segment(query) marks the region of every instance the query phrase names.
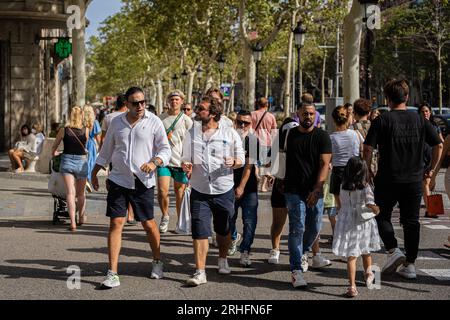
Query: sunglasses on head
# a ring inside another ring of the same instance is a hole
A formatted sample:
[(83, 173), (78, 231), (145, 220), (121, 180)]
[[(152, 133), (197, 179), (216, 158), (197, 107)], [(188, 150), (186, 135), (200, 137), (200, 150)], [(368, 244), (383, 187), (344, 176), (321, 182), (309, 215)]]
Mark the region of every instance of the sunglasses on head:
[(238, 126), (247, 126), (251, 125), (251, 122), (244, 121), (240, 120), (238, 120), (236, 121)]
[(145, 100), (141, 100), (143, 101), (139, 101), (129, 102), (131, 103), (133, 107), (137, 107), (142, 104), (146, 104), (147, 101)]

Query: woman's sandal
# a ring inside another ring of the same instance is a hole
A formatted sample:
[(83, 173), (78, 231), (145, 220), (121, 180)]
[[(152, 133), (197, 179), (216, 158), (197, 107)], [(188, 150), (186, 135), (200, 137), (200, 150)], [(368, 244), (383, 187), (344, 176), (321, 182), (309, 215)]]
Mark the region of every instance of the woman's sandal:
[(76, 228), (72, 227), (69, 227), (68, 230), (72, 232), (76, 232), (77, 228), (75, 227)]
[(357, 291), (356, 287), (348, 287), (346, 292), (345, 295), (347, 297), (352, 298), (357, 296), (358, 295), (358, 291)]
[(82, 226), (85, 222), (86, 224), (87, 218), (87, 217), (85, 213), (84, 214), (79, 216), (78, 226)]

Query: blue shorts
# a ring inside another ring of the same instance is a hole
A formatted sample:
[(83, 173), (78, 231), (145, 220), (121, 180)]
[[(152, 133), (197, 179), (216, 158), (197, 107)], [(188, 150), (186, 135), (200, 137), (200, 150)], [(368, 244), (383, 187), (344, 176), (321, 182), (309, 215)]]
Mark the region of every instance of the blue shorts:
[(335, 207), (330, 207), (328, 208), (324, 208), (324, 215), (328, 215), (330, 217), (335, 217), (337, 214), (337, 208)]
[(87, 178), (88, 174), (88, 170), (87, 157), (86, 155), (80, 155), (62, 154), (61, 159), (59, 172), (63, 175), (67, 175), (69, 174), (74, 175), (77, 180)]
[(115, 183), (108, 179), (109, 187), (107, 198), (107, 211), (106, 215), (111, 218), (125, 217), (127, 216), (128, 204), (131, 204), (134, 214), (136, 220), (142, 222), (154, 219), (154, 187), (148, 189), (135, 175), (135, 189), (127, 189)]
[(192, 239), (206, 239), (212, 235), (211, 224), (211, 219), (213, 219), (213, 226), (216, 233), (222, 236), (226, 236), (230, 231), (230, 223), (235, 213), (234, 207), (235, 203), (234, 188), (224, 194), (214, 195), (210, 195), (204, 194), (192, 189), (190, 198), (192, 229)]
[(183, 168), (173, 167), (168, 166), (166, 167), (161, 167), (157, 169), (157, 175), (160, 176), (166, 176), (171, 177), (176, 181), (183, 184), (187, 184), (190, 182), (189, 181), (186, 174), (182, 169)]

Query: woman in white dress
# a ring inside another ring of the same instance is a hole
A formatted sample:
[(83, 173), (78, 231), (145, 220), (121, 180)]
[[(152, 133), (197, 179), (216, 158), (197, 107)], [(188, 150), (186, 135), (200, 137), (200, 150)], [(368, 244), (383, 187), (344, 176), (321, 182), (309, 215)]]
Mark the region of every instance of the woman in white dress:
[[(432, 171), (432, 175), (430, 185), (430, 190), (434, 190), (436, 182), (436, 177), (440, 170), (442, 166), (442, 164), (447, 155), (450, 155), (450, 135), (447, 135), (444, 141), (442, 154), (441, 154), (436, 171)], [(450, 171), (447, 167), (444, 180), (445, 188), (447, 195), (450, 200)], [(445, 247), (450, 248), (450, 236), (448, 236), (447, 243), (444, 244)]]
[[(348, 297), (355, 297), (358, 293), (355, 282), (356, 272), (356, 262), (358, 257), (362, 256), (363, 260), (365, 279), (367, 287), (372, 287), (374, 280), (374, 275), (371, 270), (372, 261), (370, 253), (374, 251), (380, 250), (380, 241), (377, 224), (374, 218), (379, 212), (379, 208), (375, 205), (374, 200), (373, 192), (369, 184), (369, 173), (366, 163), (359, 157), (353, 157), (349, 159), (344, 171), (340, 196), (341, 202), (341, 209), (338, 214), (335, 229), (332, 250), (335, 255), (347, 258), (347, 268), (349, 281), (350, 285), (345, 294)], [(361, 211), (368, 211), (373, 214), (371, 218), (366, 220), (360, 217)]]

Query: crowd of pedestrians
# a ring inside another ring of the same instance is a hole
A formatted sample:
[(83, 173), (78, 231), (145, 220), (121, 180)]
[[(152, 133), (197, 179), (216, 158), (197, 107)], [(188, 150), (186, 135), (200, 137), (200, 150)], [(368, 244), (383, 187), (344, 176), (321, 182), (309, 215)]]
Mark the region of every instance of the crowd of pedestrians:
[[(239, 264), (244, 267), (252, 266), (251, 253), (258, 221), (258, 194), (271, 188), (272, 223), (270, 231), (271, 246), (268, 250), (268, 264), (278, 264), (280, 257), (280, 238), (287, 219), (289, 224), (288, 246), (291, 281), (294, 288), (307, 287), (307, 268), (324, 268), (332, 263), (321, 254), (319, 244), (323, 215), (327, 215), (333, 228), (329, 242), (335, 255), (347, 262), (349, 286), (344, 295), (354, 298), (358, 293), (356, 286), (356, 260), (362, 255), (365, 281), (369, 289), (374, 283), (371, 253), (380, 250), (383, 243), (387, 256), (382, 273), (396, 273), (408, 279), (416, 279), (415, 262), (418, 253), (420, 234), (419, 213), (421, 200), (434, 189), (436, 176), (446, 154), (450, 152), (450, 137), (443, 141), (432, 121), (430, 108), (425, 103), (419, 110), (420, 114), (408, 112), (406, 106), (410, 90), (406, 82), (393, 80), (386, 84), (384, 92), (391, 111), (378, 115), (371, 112), (373, 102), (360, 98), (353, 103), (336, 107), (332, 112), (335, 131), (330, 133), (320, 128), (320, 119), (310, 94), (303, 94), (295, 116), (286, 119), (278, 130), (275, 117), (268, 111), (268, 101), (264, 98), (257, 100), (257, 111), (241, 110), (230, 119), (223, 114), (223, 96), (219, 89), (211, 88), (195, 107), (186, 101), (183, 92), (174, 89), (167, 97), (167, 108), (158, 117), (147, 106), (143, 90), (134, 86), (118, 97), (116, 110), (103, 119), (101, 129), (90, 107), (72, 109), (69, 124), (58, 132), (53, 150), (55, 156), (60, 142), (65, 141), (60, 172), (64, 175), (72, 231), (76, 230), (75, 211), (79, 213), (79, 226), (85, 222), (85, 185), (88, 180), (96, 191), (99, 187), (97, 175), (102, 168), (109, 171), (106, 215), (110, 218), (108, 240), (109, 268), (103, 286), (109, 288), (120, 286), (118, 267), (123, 227), (127, 221), (139, 221), (145, 230), (153, 256), (152, 279), (162, 279), (164, 267), (159, 237), (169, 229), (169, 189), (172, 179), (176, 205), (176, 219), (180, 219), (182, 198), (189, 194), (191, 230), (195, 265), (195, 270), (186, 285), (197, 286), (207, 283), (205, 268), (210, 239), (215, 238), (219, 249), (218, 272), (225, 275), (232, 273), (227, 258), (239, 252)], [(404, 253), (398, 246), (391, 220), (393, 208), (398, 202), (405, 241)], [(273, 176), (274, 156), (281, 151), (285, 154), (285, 179)], [(162, 216), (158, 224), (155, 220), (154, 207), (155, 187)], [(241, 207), (242, 233), (236, 226)], [(92, 145), (96, 139), (100, 148), (98, 158)], [(446, 172), (446, 191), (450, 189), (450, 174)], [(10, 150), (11, 162), (16, 156), (16, 151)]]

